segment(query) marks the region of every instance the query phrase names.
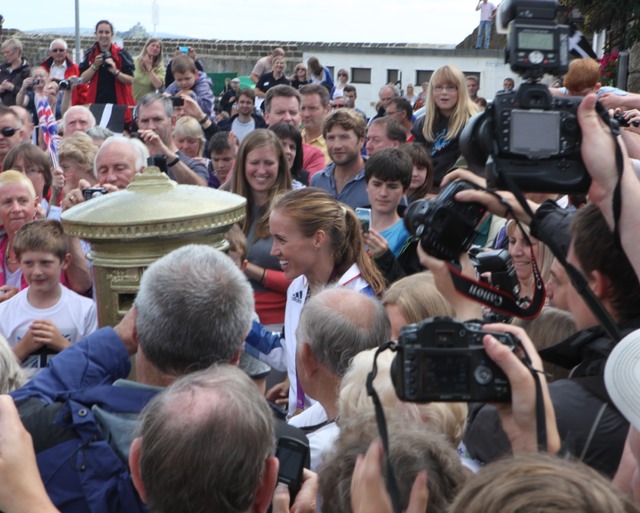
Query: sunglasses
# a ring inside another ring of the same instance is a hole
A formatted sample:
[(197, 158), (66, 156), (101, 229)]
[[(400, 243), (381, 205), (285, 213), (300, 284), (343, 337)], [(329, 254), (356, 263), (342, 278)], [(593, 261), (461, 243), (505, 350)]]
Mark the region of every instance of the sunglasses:
[(61, 49), (55, 48), (57, 49), (52, 49), (51, 52), (57, 53), (61, 53), (66, 51), (65, 49)]
[(0, 130), (0, 133), (5, 137), (12, 137), (16, 132), (17, 134), (18, 129), (10, 127), (5, 127)]

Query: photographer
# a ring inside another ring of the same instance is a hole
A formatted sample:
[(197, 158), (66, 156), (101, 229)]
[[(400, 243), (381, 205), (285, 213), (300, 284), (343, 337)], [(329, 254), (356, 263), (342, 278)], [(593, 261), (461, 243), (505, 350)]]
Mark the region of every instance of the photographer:
[[(96, 25), (96, 30), (95, 34), (98, 40), (85, 54), (83, 62), (79, 66), (83, 82), (88, 83), (89, 88), (86, 99), (86, 104), (114, 104), (132, 107), (136, 105), (132, 93), (133, 74), (135, 68), (133, 60), (127, 51), (111, 41), (114, 35), (113, 25), (108, 20), (101, 20)], [(125, 115), (125, 122), (131, 121), (132, 117), (131, 109), (127, 109)]]

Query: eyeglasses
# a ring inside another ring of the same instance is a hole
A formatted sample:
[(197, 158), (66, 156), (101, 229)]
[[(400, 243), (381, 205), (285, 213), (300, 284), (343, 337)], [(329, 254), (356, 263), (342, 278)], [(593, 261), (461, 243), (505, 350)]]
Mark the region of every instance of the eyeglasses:
[(347, 74), (345, 73), (338, 73), (339, 78), (341, 76), (345, 76), (346, 78)]
[(51, 52), (58, 53), (62, 53), (66, 51), (66, 49), (58, 48), (54, 48), (56, 49), (52, 49)]
[(438, 85), (434, 87), (434, 90), (439, 93), (444, 91), (449, 92), (457, 91), (457, 86), (453, 85)]
[(11, 137), (18, 132), (18, 129), (10, 127), (5, 127), (0, 130), (0, 133), (5, 137)]

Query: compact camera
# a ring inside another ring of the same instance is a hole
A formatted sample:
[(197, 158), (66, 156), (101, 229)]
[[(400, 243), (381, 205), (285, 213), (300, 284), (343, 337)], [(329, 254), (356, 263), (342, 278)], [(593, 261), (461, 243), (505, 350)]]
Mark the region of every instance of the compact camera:
[(503, 249), (486, 251), (470, 251), (471, 261), (480, 277), (481, 280), (486, 281), (482, 275), (487, 273), (491, 275), (491, 286), (515, 297), (518, 297), (520, 293), (520, 284), (508, 251)]
[(82, 190), (83, 199), (86, 201), (104, 195), (108, 192), (106, 188), (98, 187), (89, 187)]
[(59, 81), (59, 89), (62, 91), (72, 89), (77, 85), (78, 85), (82, 83), (82, 79), (78, 77), (73, 77), (69, 79), (64, 79)]
[(517, 339), (510, 334), (484, 331), (481, 324), (477, 322), (463, 322), (447, 317), (433, 317), (402, 328), (397, 347), (398, 353), (392, 362), (391, 375), (398, 398), (405, 401), (422, 402), (509, 402), (511, 398), (511, 389), (507, 378), (500, 368), (488, 357), (482, 344), (482, 340), (485, 335), (490, 334), (513, 351), (517, 344)]
[(508, 27), (509, 31), (506, 60), (514, 71), (527, 80), (516, 90), (499, 92), (483, 113), (474, 116), (467, 124), (461, 135), (460, 146), (471, 168), (477, 172), (486, 171), (489, 186), (500, 189), (510, 188), (509, 178), (524, 192), (546, 192), (569, 193), (586, 192), (590, 184), (590, 177), (582, 162), (580, 152), (581, 132), (577, 119), (577, 110), (582, 98), (552, 96), (546, 85), (538, 83), (545, 73), (564, 74), (568, 67), (569, 43), (569, 27), (555, 23), (557, 8), (556, 0), (507, 0), (501, 4), (498, 14), (498, 26)]
[(461, 252), (467, 251), (475, 238), (475, 228), (482, 218), (486, 211), (485, 207), (477, 203), (463, 203), (455, 200), (455, 195), (460, 191), (479, 188), (470, 182), (464, 181), (454, 181), (441, 191), (437, 198), (430, 200), (418, 200), (411, 203), (405, 212), (404, 219), (405, 226), (410, 233), (420, 238), (420, 242), (423, 248), (428, 254), (444, 260), (457, 261)]
[(36, 86), (40, 84), (41, 82), (42, 81), (38, 79), (34, 79), (32, 82), (31, 87)]
[(640, 121), (635, 120), (630, 123), (625, 118), (623, 113), (619, 112), (613, 115), (613, 118), (618, 122), (618, 126), (621, 127), (627, 127), (631, 126), (636, 127), (640, 126)]

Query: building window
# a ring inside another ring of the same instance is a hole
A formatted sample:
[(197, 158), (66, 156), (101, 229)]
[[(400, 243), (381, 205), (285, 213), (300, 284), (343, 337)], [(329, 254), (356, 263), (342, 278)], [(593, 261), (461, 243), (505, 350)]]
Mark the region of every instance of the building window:
[(417, 70), (416, 73), (416, 79), (415, 84), (419, 86), (420, 85), (424, 82), (429, 82), (431, 77), (433, 73), (433, 70)]
[(371, 68), (351, 68), (351, 83), (360, 84), (371, 84)]
[(399, 70), (395, 69), (388, 69), (387, 72), (387, 79), (386, 83), (389, 84), (393, 84), (395, 85), (400, 79), (400, 74)]

